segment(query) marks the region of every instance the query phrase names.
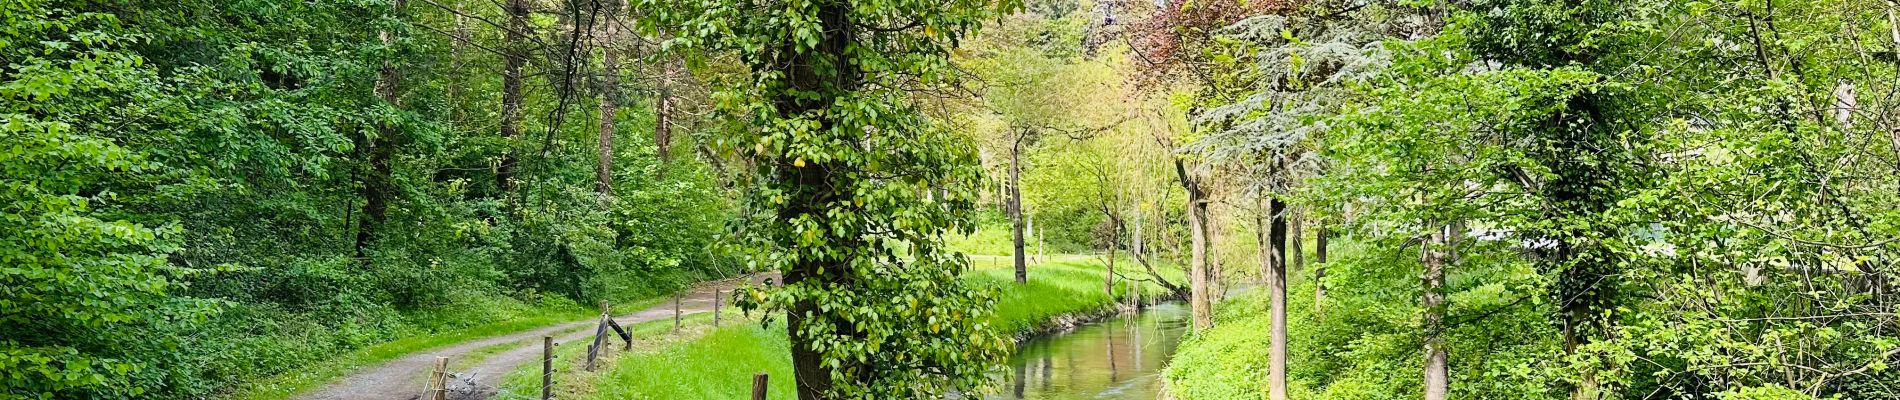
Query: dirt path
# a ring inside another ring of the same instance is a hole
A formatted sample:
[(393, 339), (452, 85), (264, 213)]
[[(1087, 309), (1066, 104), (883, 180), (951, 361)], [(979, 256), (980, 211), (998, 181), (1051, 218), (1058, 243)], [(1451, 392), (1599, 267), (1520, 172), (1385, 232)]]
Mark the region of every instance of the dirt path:
[[(426, 385), (427, 377), (436, 357), (448, 357), (451, 364), (472, 351), (492, 346), (513, 343), (517, 345), (488, 356), (475, 364), (456, 372), (460, 379), (472, 381), (477, 388), (486, 388), (479, 397), (489, 397), (506, 374), (525, 363), (538, 361), (542, 351), (540, 337), (553, 336), (557, 344), (590, 339), (595, 320), (586, 320), (512, 334), (480, 339), (411, 354), (374, 367), (359, 370), (315, 390), (293, 397), (306, 400), (342, 400), (347, 399), (406, 400), (419, 398)], [(714, 287), (725, 293), (742, 283), (741, 278), (698, 285), (681, 296), (679, 306), (682, 313), (695, 313), (711, 311)], [(623, 326), (673, 317), (673, 302), (669, 301), (646, 309), (615, 317), (616, 321)], [(756, 275), (745, 279), (758, 282), (772, 277), (766, 275)]]

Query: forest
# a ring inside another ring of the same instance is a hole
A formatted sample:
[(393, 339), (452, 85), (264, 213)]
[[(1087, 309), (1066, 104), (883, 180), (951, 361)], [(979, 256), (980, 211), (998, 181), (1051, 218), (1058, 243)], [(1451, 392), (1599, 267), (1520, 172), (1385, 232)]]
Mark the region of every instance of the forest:
[(1763, 399), (1900, 400), (1900, 90), (1900, 0), (0, 0), (0, 399), (1319, 399)]

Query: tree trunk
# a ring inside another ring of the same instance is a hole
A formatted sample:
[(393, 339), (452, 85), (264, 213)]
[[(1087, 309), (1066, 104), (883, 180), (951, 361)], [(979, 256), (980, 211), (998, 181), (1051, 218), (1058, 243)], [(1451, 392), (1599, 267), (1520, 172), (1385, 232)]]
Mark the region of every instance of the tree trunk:
[(1009, 156), (1010, 160), (1008, 179), (1009, 203), (1009, 214), (1012, 223), (1013, 249), (1013, 259), (1015, 271), (1015, 282), (1020, 283), (1026, 283), (1025, 224), (1021, 201), (1020, 178), (1020, 168), (1021, 136), (1012, 139)]
[(1423, 246), (1421, 256), (1424, 269), (1422, 280), (1423, 292), (1420, 305), (1424, 310), (1422, 327), (1425, 336), (1424, 345), (1425, 360), (1423, 374), (1425, 400), (1445, 400), (1448, 388), (1448, 376), (1447, 353), (1443, 343), (1443, 322), (1445, 311), (1443, 288), (1444, 283), (1446, 254), (1449, 250), (1450, 226), (1436, 226)]
[(1269, 400), (1286, 400), (1287, 324), (1286, 296), (1287, 278), (1287, 206), (1281, 199), (1274, 197), (1269, 200), (1269, 211), (1271, 215), (1270, 237), (1271, 255), (1270, 271), (1267, 280), (1271, 306), (1270, 315), (1270, 333)]
[(497, 189), (505, 196), (515, 191), (514, 173), (517, 162), (514, 153), (515, 141), (521, 134), (523, 95), (523, 67), (528, 57), (529, 48), (526, 37), (529, 12), (526, 0), (508, 0), (505, 9), (509, 16), (508, 29), (504, 36), (506, 50), (502, 83), (502, 106), (499, 132), (503, 146), (496, 172)]
[(1173, 162), (1178, 181), (1184, 187), (1188, 197), (1188, 220), (1191, 239), (1189, 270), (1190, 306), (1194, 331), (1201, 331), (1212, 327), (1211, 303), (1207, 285), (1208, 276), (1206, 254), (1206, 228), (1207, 208), (1204, 189), (1188, 173), (1184, 161), (1177, 157)]
[(603, 71), (601, 95), (599, 106), (599, 128), (596, 175), (597, 191), (602, 196), (612, 195), (615, 123), (618, 98), (618, 55), (614, 43), (617, 25), (614, 21), (614, 15), (620, 7), (618, 0), (608, 0), (605, 11), (603, 32), (600, 40), (603, 51)]
[[(379, 232), (387, 218), (388, 203), (394, 194), (391, 160), (394, 154), (395, 136), (399, 134), (398, 128), (386, 120), (376, 124), (376, 136), (364, 141), (367, 146), (367, 161), (370, 171), (361, 189), (365, 202), (363, 209), (364, 218), (360, 220), (355, 245), (356, 256), (360, 259), (367, 259), (368, 247), (378, 238)], [(400, 77), (392, 55), (385, 55), (376, 80), (373, 85), (373, 94), (394, 109), (400, 109), (400, 99), (398, 95)], [(380, 43), (385, 46), (394, 46), (397, 39), (394, 31), (384, 30), (378, 33)], [(392, 12), (399, 17), (405, 0), (393, 0)]]
[[(789, 48), (783, 53), (792, 55), (776, 72), (783, 74), (791, 90), (772, 100), (781, 115), (800, 115), (831, 106), (838, 91), (855, 91), (859, 72), (854, 65), (842, 63), (852, 42), (850, 31), (856, 29), (850, 19), (849, 5), (841, 2), (821, 2), (814, 5), (822, 38), (807, 51), (792, 51), (793, 43), (778, 44)], [(813, 347), (813, 340), (803, 336), (810, 321), (806, 317), (825, 314), (814, 299), (807, 296), (793, 302), (785, 311), (793, 372), (798, 399), (816, 400), (829, 398), (835, 386), (834, 376), (841, 376), (845, 372), (833, 370), (839, 365), (826, 365), (822, 350)], [(847, 270), (835, 264), (839, 261), (815, 257), (802, 257), (782, 273), (786, 285), (795, 285), (807, 280), (817, 280), (816, 285), (834, 287), (850, 284)], [(844, 195), (834, 190), (794, 190), (778, 216), (782, 222), (799, 218), (816, 217), (821, 225), (825, 223), (824, 211), (816, 208), (836, 203)], [(848, 187), (852, 182), (839, 182), (832, 176), (834, 169), (822, 163), (795, 168), (792, 161), (780, 159), (776, 180), (797, 183), (794, 187), (817, 188), (840, 184)], [(820, 129), (831, 129), (841, 122), (820, 116)], [(835, 243), (842, 247), (867, 245), (859, 241), (853, 243)], [(815, 97), (795, 94), (800, 92), (832, 95)]]
[(1211, 304), (1208, 286), (1209, 275), (1207, 266), (1206, 241), (1206, 230), (1207, 207), (1200, 191), (1190, 190), (1188, 194), (1189, 207), (1188, 218), (1191, 237), (1190, 260), (1190, 301), (1193, 327), (1195, 331), (1204, 331), (1212, 326)]
[(1111, 219), (1111, 223), (1116, 224), (1116, 227), (1111, 227), (1111, 235), (1110, 239), (1106, 241), (1108, 257), (1106, 263), (1105, 288), (1105, 293), (1110, 299), (1114, 299), (1115, 295), (1113, 291), (1115, 272), (1115, 262), (1119, 231), (1119, 221)]
[(1314, 309), (1315, 315), (1323, 316), (1323, 300), (1325, 296), (1325, 274), (1326, 270), (1328, 241), (1330, 236), (1328, 226), (1322, 222), (1316, 225), (1315, 240), (1316, 238), (1315, 258), (1316, 262), (1313, 277), (1315, 288), (1315, 296)]
[(1290, 271), (1297, 271), (1304, 267), (1305, 261), (1305, 256), (1303, 241), (1303, 213), (1296, 209), (1289, 211), (1293, 214), (1288, 218), (1289, 234), (1289, 241), (1288, 246), (1291, 253), (1291, 258)]
[(654, 139), (657, 146), (657, 154), (660, 165), (656, 169), (656, 180), (664, 180), (666, 167), (670, 163), (671, 153), (670, 147), (671, 143), (673, 97), (671, 91), (671, 83), (673, 76), (673, 67), (663, 59), (661, 63), (661, 75), (655, 107), (655, 128)]

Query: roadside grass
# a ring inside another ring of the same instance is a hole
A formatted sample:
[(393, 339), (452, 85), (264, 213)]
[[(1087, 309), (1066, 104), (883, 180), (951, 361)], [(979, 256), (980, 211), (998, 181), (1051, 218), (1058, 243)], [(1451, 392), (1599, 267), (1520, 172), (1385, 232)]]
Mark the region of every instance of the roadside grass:
[[(557, 368), (557, 397), (588, 399), (720, 399), (747, 398), (753, 373), (768, 372), (770, 398), (787, 399), (795, 396), (785, 327), (781, 324), (762, 326), (756, 320), (711, 329), (703, 316), (693, 322), (691, 332), (637, 345), (633, 352), (617, 353), (604, 369), (593, 373), (572, 373), (574, 361)], [(976, 268), (963, 278), (974, 287), (994, 289), (998, 302), (990, 321), (1002, 332), (1023, 335), (1062, 315), (1095, 312), (1114, 306), (1117, 300), (1125, 300), (1129, 284), (1118, 278), (1115, 297), (1104, 292), (1105, 269), (1098, 259), (1085, 256), (1064, 256), (1055, 261), (1029, 267), (1029, 284), (1014, 285), (1013, 268)], [(538, 393), (539, 366), (525, 367), (510, 375), (509, 388), (517, 393)], [(1149, 282), (1139, 285), (1144, 297), (1151, 300), (1165, 291)], [(584, 351), (585, 344), (571, 349), (556, 349), (567, 352)], [(1179, 276), (1169, 276), (1170, 281), (1179, 281)]]
[[(572, 322), (583, 321), (598, 312), (592, 308), (569, 303), (559, 306), (538, 306), (504, 320), (434, 333), (406, 337), (349, 351), (326, 360), (246, 384), (225, 398), (240, 400), (282, 400), (315, 389), (358, 369), (377, 365), (409, 354), (472, 340), (505, 335)], [(632, 309), (643, 309), (660, 303), (671, 297), (654, 297), (631, 304)], [(488, 356), (508, 347), (500, 344), (484, 347)]]

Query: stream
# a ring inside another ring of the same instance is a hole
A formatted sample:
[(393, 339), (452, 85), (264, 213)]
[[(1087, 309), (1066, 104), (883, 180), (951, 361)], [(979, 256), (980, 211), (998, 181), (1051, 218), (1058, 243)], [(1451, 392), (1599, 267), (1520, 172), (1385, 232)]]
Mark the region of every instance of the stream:
[(997, 392), (986, 399), (1157, 399), (1161, 389), (1161, 372), (1188, 328), (1188, 311), (1177, 301), (1148, 307), (1137, 313), (1121, 315), (1078, 327), (1070, 332), (1037, 338), (1022, 344), (1009, 360), (1010, 372), (997, 377)]

